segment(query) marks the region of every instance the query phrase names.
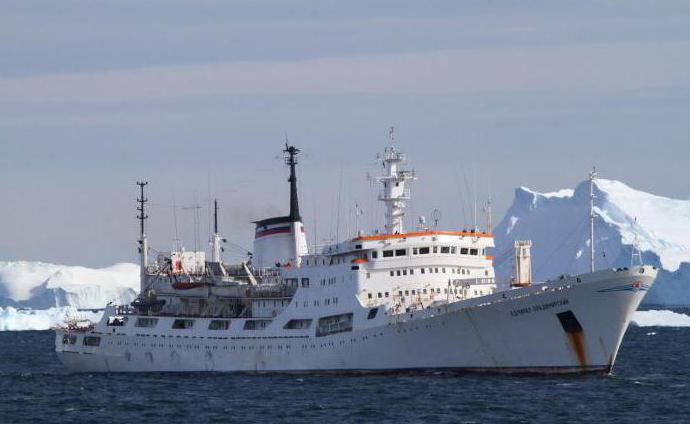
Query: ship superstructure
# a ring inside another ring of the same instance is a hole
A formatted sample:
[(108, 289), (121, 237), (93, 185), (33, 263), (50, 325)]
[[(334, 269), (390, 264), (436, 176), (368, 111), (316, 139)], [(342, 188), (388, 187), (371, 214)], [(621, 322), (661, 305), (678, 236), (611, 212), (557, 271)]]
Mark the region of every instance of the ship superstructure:
[(290, 172), (290, 210), (287, 216), (257, 220), (252, 259), (232, 266), (223, 262), (216, 207), (214, 231), (211, 237), (211, 260), (207, 260), (205, 252), (177, 251), (162, 254), (151, 264), (145, 232), (145, 183), (140, 183), (139, 215), (142, 276), (141, 293), (133, 305), (106, 307), (101, 322), (56, 330), (56, 350), (62, 362), (76, 371), (294, 371), (298, 372), (389, 371), (417, 369), (450, 369), (536, 372), (610, 371), (631, 315), (656, 277), (656, 270), (649, 266), (599, 271), (540, 284), (531, 284), (528, 241), (515, 246), (519, 269), (513, 286), (498, 291), (489, 248), (495, 247), (492, 234), (474, 229), (467, 231), (443, 231), (423, 226), (407, 232), (404, 226), (405, 205), (411, 194), (407, 185), (417, 177), (404, 168), (406, 158), (390, 140), (381, 159), (385, 173), (376, 179), (382, 187), (379, 198), (386, 206), (384, 230), (328, 245), (317, 251), (308, 251), (298, 200), (296, 168), (299, 149), (286, 145), (284, 152)]

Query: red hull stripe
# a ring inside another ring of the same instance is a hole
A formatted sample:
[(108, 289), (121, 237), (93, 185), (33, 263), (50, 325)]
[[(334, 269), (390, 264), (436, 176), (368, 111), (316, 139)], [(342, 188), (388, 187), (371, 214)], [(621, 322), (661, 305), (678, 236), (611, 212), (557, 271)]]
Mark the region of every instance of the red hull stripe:
[(258, 238), (270, 235), (278, 234), (283, 233), (290, 233), (292, 229), (288, 226), (284, 227), (281, 227), (273, 228), (261, 231), (257, 231), (255, 237)]

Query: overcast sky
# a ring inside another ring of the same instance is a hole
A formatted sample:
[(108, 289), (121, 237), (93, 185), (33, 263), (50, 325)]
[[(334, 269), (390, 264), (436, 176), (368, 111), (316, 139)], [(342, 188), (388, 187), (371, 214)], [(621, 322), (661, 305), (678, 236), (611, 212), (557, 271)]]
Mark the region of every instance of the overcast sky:
[[(684, 1), (439, 1), (251, 1), (16, 1), (0, 3), (0, 260), (36, 260), (93, 266), (136, 260), (135, 181), (150, 180), (150, 236), (153, 247), (168, 251), (175, 236), (175, 215), (180, 238), (188, 249), (207, 244), (208, 209), (201, 209), (196, 227), (193, 206), (216, 196), (221, 203), (222, 232), (235, 244), (251, 249), (252, 220), (287, 213), (288, 202), (287, 171), (279, 159), (285, 135), (304, 152), (299, 166), (301, 204), (310, 243), (354, 232), (353, 205), (365, 209), (358, 226), (366, 230), (383, 225), (383, 212), (365, 175), (381, 171), (373, 162), (387, 140), (388, 126), (395, 125), (397, 142), (418, 174), (409, 211), (410, 222), (438, 207), (442, 213), (440, 226), (458, 228), (471, 225), (474, 180), (479, 201), (493, 197), (495, 224), (509, 207), (516, 185), (547, 191), (575, 186), (595, 164), (603, 177), (619, 179), (636, 188), (671, 197), (690, 199), (690, 2)], [(228, 247), (229, 259), (239, 259), (243, 249)]]

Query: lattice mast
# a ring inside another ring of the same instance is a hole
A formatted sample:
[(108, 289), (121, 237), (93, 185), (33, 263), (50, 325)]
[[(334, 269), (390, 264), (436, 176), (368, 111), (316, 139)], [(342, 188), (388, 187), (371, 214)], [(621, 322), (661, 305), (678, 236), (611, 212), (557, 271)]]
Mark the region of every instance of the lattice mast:
[(145, 206), (148, 200), (145, 196), (145, 187), (149, 182), (137, 182), (137, 183), (140, 189), (140, 195), (137, 199), (138, 204), (137, 209), (138, 213), (137, 218), (140, 223), (140, 236), (138, 242), (139, 246), (137, 251), (140, 255), (140, 286), (143, 288), (145, 284), (146, 274), (148, 266), (148, 252), (149, 250), (147, 238), (145, 232), (145, 222), (148, 218), (145, 212)]
[(213, 233), (211, 237), (211, 244), (212, 262), (221, 262), (222, 247), (221, 244), (222, 239), (219, 233), (218, 224), (218, 212), (219, 208), (217, 199), (214, 199), (213, 205), (214, 209), (213, 220)]
[(386, 207), (385, 218), (385, 229), (387, 234), (403, 233), (406, 201), (410, 199), (410, 192), (407, 183), (416, 180), (415, 172), (402, 169), (401, 167), (406, 161), (406, 155), (398, 151), (395, 145), (394, 134), (394, 127), (391, 127), (389, 132), (390, 140), (384, 151), (384, 156), (380, 159), (387, 174), (373, 179), (384, 185), (378, 199), (384, 203)]

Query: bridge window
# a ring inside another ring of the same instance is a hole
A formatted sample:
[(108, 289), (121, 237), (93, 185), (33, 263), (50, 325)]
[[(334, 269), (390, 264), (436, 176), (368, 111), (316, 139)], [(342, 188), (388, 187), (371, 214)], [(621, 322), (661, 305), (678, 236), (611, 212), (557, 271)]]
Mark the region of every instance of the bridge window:
[(420, 248), (419, 249), (419, 254), (429, 254), (430, 252), (430, 248), (428, 247), (422, 247)]
[(380, 292), (378, 292), (378, 298), (382, 298), (382, 293)]
[(261, 330), (266, 329), (267, 325), (271, 323), (271, 320), (246, 320), (243, 329), (246, 330)]
[(437, 246), (433, 246), (433, 253), (438, 253), (438, 248)]
[(401, 271), (400, 270), (396, 270), (396, 275), (399, 276), (401, 275)]
[(310, 283), (310, 282), (309, 278), (303, 278), (302, 277), (301, 282), (302, 287), (309, 287)]
[(478, 255), (478, 249), (470, 249), (470, 255), (476, 255), (474, 256)]
[(210, 321), (208, 329), (211, 330), (228, 330), (230, 327), (230, 320), (212, 320)]
[(461, 247), (460, 252), (462, 255), (467, 255), (469, 250), (468, 248), (462, 248)]
[(418, 248), (413, 248), (413, 252), (412, 250), (413, 255), (417, 255), (418, 253)]
[(176, 319), (173, 323), (172, 328), (175, 329), (191, 329), (193, 326), (195, 321), (190, 319)]
[(312, 320), (313, 319), (292, 319), (285, 324), (283, 328), (286, 329), (307, 329), (311, 326)]
[(403, 256), (407, 255), (407, 250), (405, 249), (398, 249), (396, 250), (395, 251), (395, 256)]
[(394, 276), (394, 271), (392, 270), (391, 269), (390, 274), (391, 277)]
[(451, 248), (451, 254), (456, 254), (456, 248), (457, 247), (453, 246)]
[(402, 271), (404, 273), (402, 274), (406, 276), (407, 274), (407, 270), (405, 269)]
[(384, 250), (383, 252), (383, 256), (384, 258), (389, 257), (393, 257), (394, 253), (393, 250)]
[(336, 333), (352, 331), (353, 315), (352, 313), (323, 317), (319, 319), (316, 333), (316, 337), (320, 337)]
[(450, 252), (450, 247), (448, 246), (442, 246), (441, 249), (441, 253), (444, 254), (449, 254)]
[(152, 318), (138, 317), (135, 323), (135, 327), (139, 327), (152, 328), (156, 326), (158, 321), (158, 318)]
[(83, 340), (83, 345), (86, 346), (99, 346), (100, 344), (101, 338), (97, 336), (85, 336)]
[(422, 274), (425, 274), (425, 268), (421, 268), (420, 270)]
[(376, 259), (378, 256), (378, 251), (372, 251), (371, 253), (371, 257), (372, 259)]
[(369, 310), (368, 314), (367, 319), (373, 319), (376, 317), (378, 310), (378, 308), (373, 308)]

